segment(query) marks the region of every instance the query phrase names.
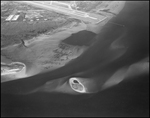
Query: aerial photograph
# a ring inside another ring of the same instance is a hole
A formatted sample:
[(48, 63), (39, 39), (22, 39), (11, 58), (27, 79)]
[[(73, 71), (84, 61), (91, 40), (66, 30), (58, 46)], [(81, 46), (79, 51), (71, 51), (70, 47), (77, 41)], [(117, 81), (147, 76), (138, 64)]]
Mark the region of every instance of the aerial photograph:
[(149, 1), (91, 1), (93, 0), (85, 1), (33, 1), (35, 0), (25, 1), (22, 0), (18, 1), (2, 1), (1, 2), (1, 117), (149, 117)]

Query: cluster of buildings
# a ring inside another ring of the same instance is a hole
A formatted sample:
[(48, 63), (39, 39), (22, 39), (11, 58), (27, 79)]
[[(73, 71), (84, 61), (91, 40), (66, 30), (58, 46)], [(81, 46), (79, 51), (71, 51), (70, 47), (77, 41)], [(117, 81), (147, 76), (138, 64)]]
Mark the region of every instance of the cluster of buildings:
[(9, 15), (6, 19), (5, 21), (16, 21), (19, 17), (21, 15)]
[(26, 13), (25, 18), (31, 19), (34, 18), (44, 17), (40, 14), (40, 11), (35, 10), (37, 11), (31, 10), (30, 10)]
[(19, 11), (16, 13), (10, 15), (4, 20), (7, 21), (17, 21), (19, 17), (24, 17), (21, 19), (24, 21), (23, 19), (27, 19), (32, 20), (30, 19), (42, 17), (44, 16), (40, 15), (40, 12), (35, 10), (36, 11), (32, 10), (30, 10), (26, 12), (20, 11)]

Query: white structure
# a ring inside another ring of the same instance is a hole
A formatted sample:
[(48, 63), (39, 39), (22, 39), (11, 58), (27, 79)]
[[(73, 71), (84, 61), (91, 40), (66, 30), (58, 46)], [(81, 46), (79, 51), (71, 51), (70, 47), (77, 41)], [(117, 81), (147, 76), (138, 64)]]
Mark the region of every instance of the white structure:
[(12, 21), (16, 21), (19, 17), (21, 15), (15, 15), (12, 19)]
[(10, 21), (13, 17), (15, 15), (11, 15), (7, 17), (6, 20), (6, 21)]

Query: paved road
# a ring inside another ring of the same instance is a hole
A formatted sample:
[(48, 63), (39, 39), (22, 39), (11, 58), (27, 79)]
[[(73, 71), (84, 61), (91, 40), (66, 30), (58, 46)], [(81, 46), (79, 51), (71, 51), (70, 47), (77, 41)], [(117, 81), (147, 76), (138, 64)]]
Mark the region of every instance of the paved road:
[(22, 2), (32, 5), (43, 8), (43, 9), (52, 10), (59, 11), (57, 12), (64, 13), (70, 15), (71, 15), (78, 18), (78, 19), (87, 20), (91, 22), (95, 22), (95, 23), (100, 21), (101, 20), (95, 17), (90, 16), (86, 13), (79, 11), (66, 8), (62, 8), (48, 4), (47, 5), (43, 4), (39, 4), (39, 2), (24, 1), (16, 1), (18, 2)]

